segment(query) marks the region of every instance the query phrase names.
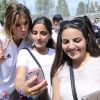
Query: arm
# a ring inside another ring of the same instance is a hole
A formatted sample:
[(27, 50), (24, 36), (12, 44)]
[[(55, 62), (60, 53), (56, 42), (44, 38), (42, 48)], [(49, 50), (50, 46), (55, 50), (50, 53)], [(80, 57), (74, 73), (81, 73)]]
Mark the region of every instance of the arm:
[(47, 87), (47, 83), (46, 80), (44, 80), (40, 83), (36, 85), (30, 87), (30, 86), (34, 80), (35, 81), (37, 78), (37, 76), (33, 76), (31, 79), (27, 80), (26, 79), (26, 68), (23, 66), (19, 66), (16, 71), (15, 85), (16, 89), (19, 91), (21, 89), (23, 91), (24, 95), (29, 96), (33, 96), (38, 95), (42, 92), (43, 92), (46, 87)]
[(56, 73), (52, 80), (52, 92), (53, 90), (52, 94), (52, 98), (53, 96), (52, 100), (61, 100), (60, 96), (60, 92), (59, 94), (60, 90), (59, 92), (60, 86), (59, 81), (60, 83), (59, 78), (57, 73)]

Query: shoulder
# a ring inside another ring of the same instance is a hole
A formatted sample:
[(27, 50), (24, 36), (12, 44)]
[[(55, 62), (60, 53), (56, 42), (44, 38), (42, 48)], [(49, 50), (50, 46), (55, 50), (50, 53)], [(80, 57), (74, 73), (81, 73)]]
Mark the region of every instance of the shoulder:
[(58, 75), (60, 78), (64, 76), (69, 73), (69, 65), (68, 67), (67, 63), (63, 64), (58, 70), (57, 73), (60, 73)]
[(25, 54), (25, 55), (29, 53), (27, 49), (31, 50), (30, 49), (30, 48), (25, 49), (27, 48), (22, 48), (21, 50), (20, 48), (19, 54)]

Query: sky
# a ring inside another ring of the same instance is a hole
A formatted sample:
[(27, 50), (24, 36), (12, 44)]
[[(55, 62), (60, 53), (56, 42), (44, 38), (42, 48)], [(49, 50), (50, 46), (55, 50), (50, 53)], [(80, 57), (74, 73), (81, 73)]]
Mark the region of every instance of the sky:
[[(74, 1), (73, 3), (74, 0), (66, 0), (69, 8), (68, 8), (70, 12), (70, 15), (73, 16), (75, 15), (77, 6), (80, 1), (82, 1), (87, 4), (88, 4), (88, 2), (94, 1), (98, 1), (100, 5), (100, 0), (75, 0), (75, 3)], [(34, 3), (35, 5), (34, 0), (16, 0), (19, 2), (26, 5), (29, 9), (32, 15), (33, 13), (34, 15), (35, 10), (34, 5)], [(56, 0), (56, 1), (57, 1), (58, 0)]]

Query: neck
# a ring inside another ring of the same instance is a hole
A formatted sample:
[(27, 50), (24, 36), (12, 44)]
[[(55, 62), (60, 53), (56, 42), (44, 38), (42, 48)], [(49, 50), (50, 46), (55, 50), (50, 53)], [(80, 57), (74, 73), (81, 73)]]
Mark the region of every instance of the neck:
[(44, 55), (48, 53), (48, 48), (46, 47), (42, 48), (38, 48), (34, 47), (33, 49), (39, 53)]
[(18, 39), (15, 38), (13, 39), (16, 45), (19, 46), (22, 40), (22, 38)]
[(87, 54), (83, 55), (81, 59), (75, 60), (73, 62), (73, 66), (74, 68), (78, 68), (84, 66), (84, 65), (90, 58), (91, 57), (89, 53), (85, 53)]

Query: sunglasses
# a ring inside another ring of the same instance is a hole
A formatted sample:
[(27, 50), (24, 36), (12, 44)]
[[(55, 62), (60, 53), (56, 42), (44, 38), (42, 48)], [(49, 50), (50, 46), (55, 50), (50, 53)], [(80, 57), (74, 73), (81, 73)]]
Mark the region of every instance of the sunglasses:
[(74, 19), (70, 20), (63, 21), (60, 25), (60, 27), (65, 28), (66, 27), (70, 27), (74, 28), (83, 29), (85, 26), (85, 21), (84, 17), (75, 17)]

